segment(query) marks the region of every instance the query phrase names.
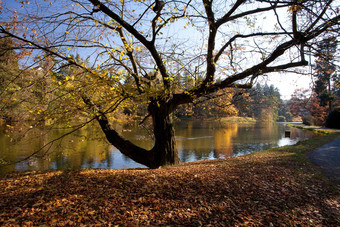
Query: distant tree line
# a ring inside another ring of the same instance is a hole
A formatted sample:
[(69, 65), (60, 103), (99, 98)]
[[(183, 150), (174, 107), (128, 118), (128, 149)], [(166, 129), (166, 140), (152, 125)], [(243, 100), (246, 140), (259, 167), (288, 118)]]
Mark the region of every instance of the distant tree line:
[(239, 116), (252, 117), (258, 120), (263, 121), (279, 121), (283, 122), (288, 121), (292, 121), (292, 114), (291, 114), (286, 101), (282, 100), (278, 89), (273, 85), (262, 85), (258, 84), (247, 91), (246, 95), (239, 97), (235, 100), (236, 105), (239, 112)]

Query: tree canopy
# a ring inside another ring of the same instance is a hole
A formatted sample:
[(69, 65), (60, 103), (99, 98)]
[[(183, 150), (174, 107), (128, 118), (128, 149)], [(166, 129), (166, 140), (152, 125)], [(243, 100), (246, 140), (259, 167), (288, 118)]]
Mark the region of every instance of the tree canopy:
[[(171, 115), (178, 106), (211, 98), (222, 90), (230, 88), (239, 89), (250, 88), (259, 76), (307, 65), (305, 55), (307, 46), (311, 46), (326, 33), (339, 33), (339, 2), (330, 0), (315, 1), (307, 0), (290, 0), (286, 1), (266, 0), (236, 0), (232, 1), (210, 0), (195, 1), (107, 0), (71, 0), (67, 1), (22, 1), (11, 3), (1, 2), (1, 22), (0, 31), (2, 39), (10, 37), (14, 42), (13, 49), (32, 50), (31, 54), (23, 64), (32, 66), (53, 60), (53, 68), (45, 68), (46, 88), (45, 105), (33, 111), (44, 120), (55, 118), (64, 119), (74, 117), (74, 113), (81, 111), (87, 116), (86, 122), (97, 120), (110, 143), (117, 147), (120, 151), (137, 162), (153, 168), (168, 164), (175, 164), (179, 162), (171, 119)], [(145, 118), (151, 117), (153, 126), (154, 147), (150, 150), (139, 147), (121, 137), (110, 122), (109, 116), (128, 102), (136, 102), (144, 105), (147, 112)], [(59, 103), (52, 108), (49, 102)], [(184, 87), (183, 78), (186, 78)]]

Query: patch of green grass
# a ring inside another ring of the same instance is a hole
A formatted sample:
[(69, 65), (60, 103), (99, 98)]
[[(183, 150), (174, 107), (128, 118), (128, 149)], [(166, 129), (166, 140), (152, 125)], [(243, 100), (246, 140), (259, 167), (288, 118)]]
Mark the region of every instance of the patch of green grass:
[(239, 117), (233, 116), (235, 117), (228, 117), (217, 119), (222, 123), (255, 123), (256, 121), (256, 119), (248, 117)]
[(318, 126), (310, 126), (302, 125), (288, 124), (289, 127), (293, 127), (314, 132), (314, 133), (327, 135), (329, 134), (333, 134), (340, 133), (339, 130), (330, 129), (324, 128), (322, 128)]
[(297, 144), (293, 145), (275, 148), (274, 148), (270, 150), (277, 151), (284, 151), (305, 156), (306, 153), (310, 151), (314, 150), (321, 146), (330, 142), (339, 137), (340, 133), (336, 132), (338, 133), (332, 132), (334, 133), (324, 135), (322, 136), (314, 137), (308, 140), (298, 142)]

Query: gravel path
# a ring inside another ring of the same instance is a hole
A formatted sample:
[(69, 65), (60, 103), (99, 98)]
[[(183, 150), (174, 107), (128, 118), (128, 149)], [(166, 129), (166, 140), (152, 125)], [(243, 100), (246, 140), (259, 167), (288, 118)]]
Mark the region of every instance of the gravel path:
[(308, 153), (308, 156), (312, 163), (319, 166), (324, 170), (325, 174), (329, 176), (334, 179), (334, 181), (338, 184), (340, 184), (340, 137), (329, 143), (324, 145), (317, 149)]

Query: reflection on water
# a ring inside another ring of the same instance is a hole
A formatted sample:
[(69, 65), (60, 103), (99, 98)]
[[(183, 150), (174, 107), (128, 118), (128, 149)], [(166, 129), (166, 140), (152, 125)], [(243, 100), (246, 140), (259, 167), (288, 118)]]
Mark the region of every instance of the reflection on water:
[[(200, 160), (224, 158), (243, 155), (270, 148), (275, 147), (293, 144), (300, 140), (310, 138), (314, 134), (294, 128), (289, 128), (284, 124), (280, 123), (260, 124), (262, 123), (250, 124), (234, 123), (222, 126), (218, 123), (211, 121), (182, 121), (175, 124), (177, 145), (181, 160), (185, 162)], [(125, 168), (142, 167), (142, 166), (123, 155), (115, 148), (108, 144), (104, 137), (102, 132), (96, 127), (92, 126), (82, 130), (55, 143), (48, 150), (44, 150), (50, 155), (44, 156), (36, 156), (24, 162), (2, 168), (0, 172), (19, 170), (36, 170), (57, 169), (80, 168), (107, 168), (118, 169)], [(48, 132), (42, 130), (17, 143), (10, 142), (9, 138), (0, 133), (0, 159), (15, 161), (23, 158), (37, 150), (44, 144), (66, 132), (63, 130), (55, 130)], [(147, 130), (142, 130), (136, 126), (128, 129), (122, 128), (118, 129), (123, 136), (129, 139), (136, 144), (145, 148), (150, 149), (153, 145)], [(284, 131), (288, 129), (291, 131), (291, 138), (284, 138)]]
[[(307, 139), (313, 136), (313, 133), (294, 128), (290, 128), (283, 123), (259, 123), (253, 124), (231, 123), (222, 127), (219, 123), (199, 121), (189, 121), (187, 125), (182, 123), (176, 127), (177, 143), (180, 153), (181, 160), (185, 162), (199, 160), (233, 157), (249, 154), (258, 151), (275, 147), (295, 144), (298, 141)], [(284, 130), (291, 130), (291, 138), (284, 138)], [(192, 138), (199, 138), (198, 140), (192, 141)], [(188, 130), (193, 128), (196, 130)]]

